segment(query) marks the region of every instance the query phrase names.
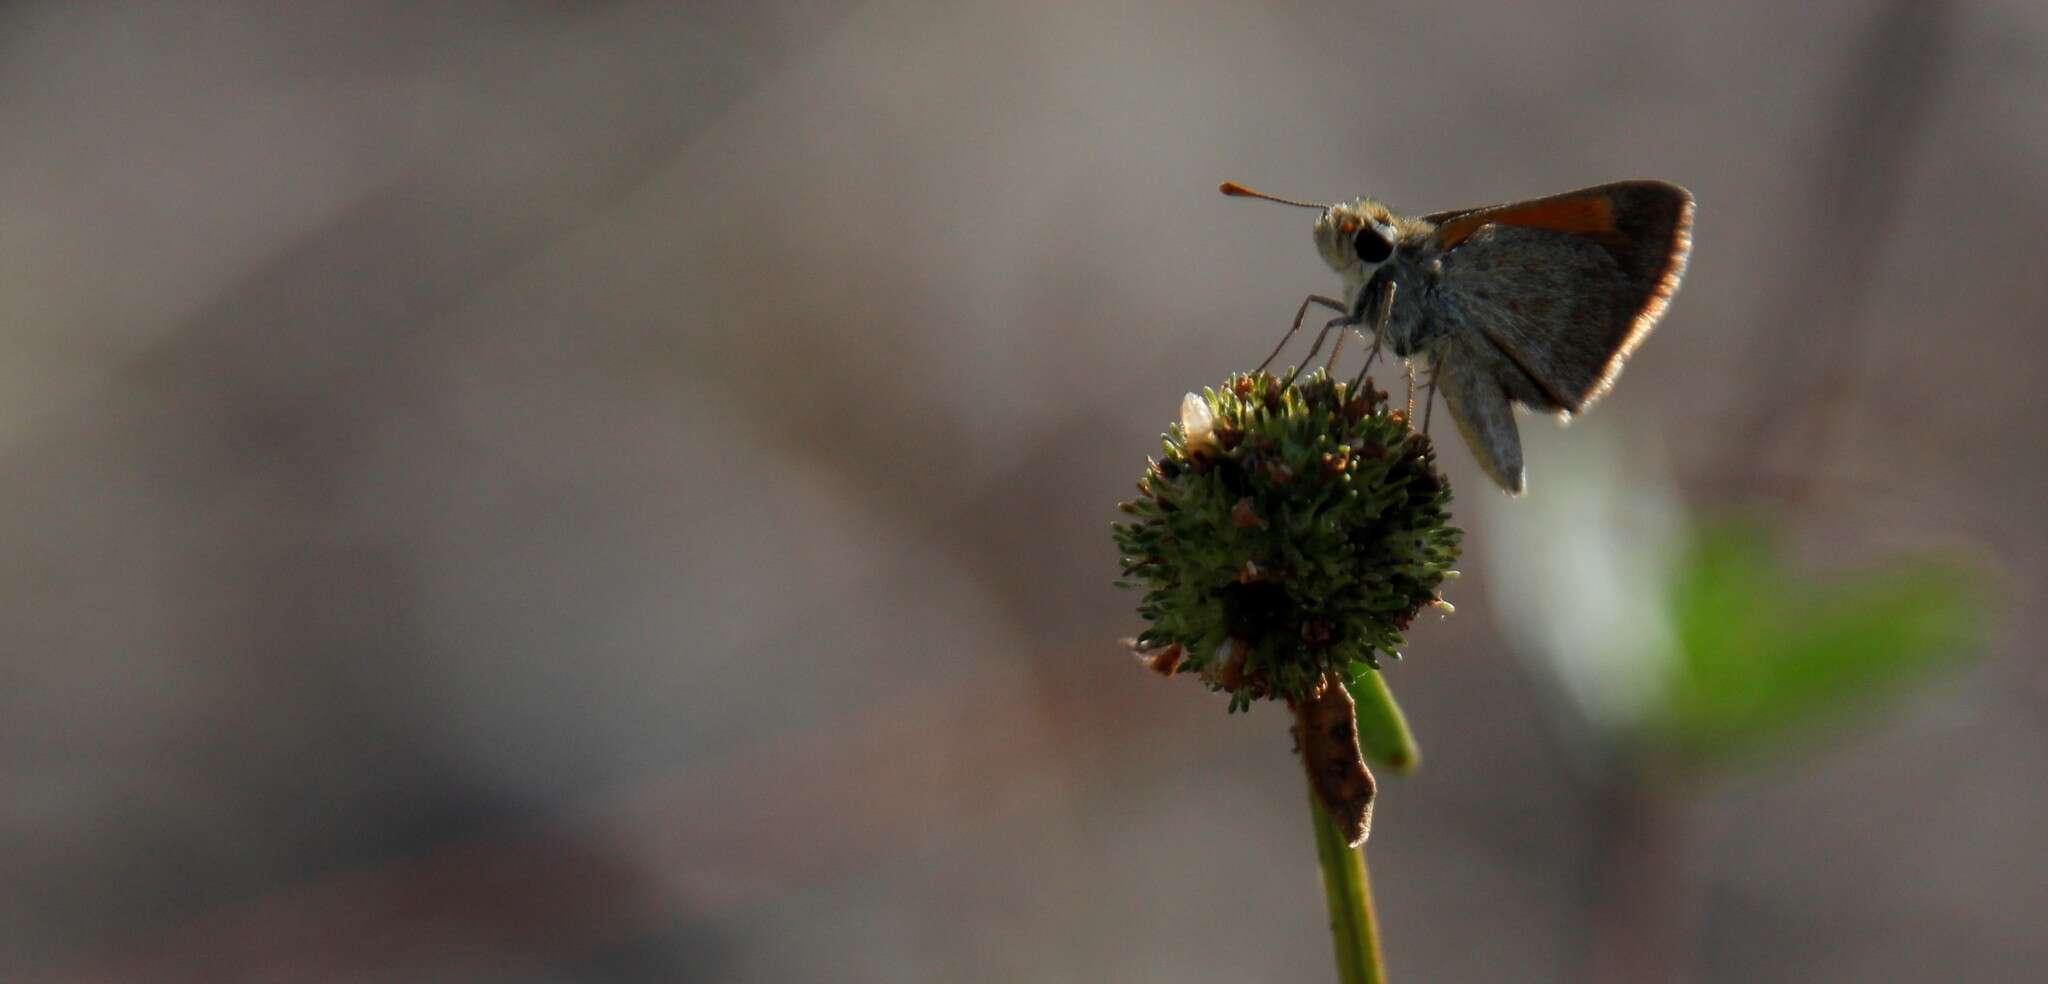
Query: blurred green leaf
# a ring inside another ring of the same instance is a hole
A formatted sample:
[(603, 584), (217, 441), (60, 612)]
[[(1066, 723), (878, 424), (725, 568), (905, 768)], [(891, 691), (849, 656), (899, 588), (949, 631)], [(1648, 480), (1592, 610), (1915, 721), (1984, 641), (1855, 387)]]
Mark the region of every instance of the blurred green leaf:
[(1785, 570), (1779, 532), (1759, 522), (1734, 521), (1702, 526), (1674, 579), (1671, 607), (1680, 653), (1656, 730), (1682, 759), (1698, 764), (1715, 764), (1753, 753), (1764, 744), (1830, 718), (1967, 656), (1979, 644), (1983, 614), (1978, 571), (1956, 559), (1933, 556), (1901, 557), (1830, 581)]

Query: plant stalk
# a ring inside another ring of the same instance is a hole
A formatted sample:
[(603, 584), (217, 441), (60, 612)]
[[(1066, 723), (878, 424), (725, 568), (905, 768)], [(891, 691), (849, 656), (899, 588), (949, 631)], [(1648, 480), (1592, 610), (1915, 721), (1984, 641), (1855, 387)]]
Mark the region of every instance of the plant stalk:
[(1336, 822), (1329, 817), (1311, 783), (1309, 793), (1318, 857), (1327, 905), (1340, 984), (1383, 984), (1385, 976), (1363, 847), (1350, 848)]

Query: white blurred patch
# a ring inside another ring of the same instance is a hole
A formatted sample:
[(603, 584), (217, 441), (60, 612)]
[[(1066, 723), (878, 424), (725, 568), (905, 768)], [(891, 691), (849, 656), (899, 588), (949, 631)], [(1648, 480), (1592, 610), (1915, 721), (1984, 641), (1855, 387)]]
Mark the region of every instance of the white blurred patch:
[(1547, 674), (1593, 731), (1603, 736), (1633, 729), (1660, 700), (1677, 653), (1667, 607), (1669, 571), (1682, 544), (1683, 518), (1655, 439), (1629, 432), (1617, 418), (1609, 415), (1578, 423), (1568, 431), (1531, 426), (1523, 434), (1532, 475), (1531, 492), (1519, 498), (1475, 497), (1488, 505), (1476, 547), (1490, 570), (1496, 597), (1492, 608), (1504, 637), (1522, 642), (1518, 652)]

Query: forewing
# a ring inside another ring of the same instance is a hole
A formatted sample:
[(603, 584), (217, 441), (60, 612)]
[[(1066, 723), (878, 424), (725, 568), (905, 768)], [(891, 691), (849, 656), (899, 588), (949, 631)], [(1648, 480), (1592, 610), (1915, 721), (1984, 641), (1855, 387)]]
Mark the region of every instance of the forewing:
[(1664, 182), (1632, 181), (1598, 186), (1537, 200), (1429, 215), (1444, 256), (1446, 286), (1455, 302), (1473, 301), (1475, 326), (1531, 377), (1546, 399), (1526, 402), (1556, 410), (1580, 412), (1610, 386), (1628, 356), (1656, 324), (1679, 285), (1689, 252), (1693, 200), (1684, 189)]

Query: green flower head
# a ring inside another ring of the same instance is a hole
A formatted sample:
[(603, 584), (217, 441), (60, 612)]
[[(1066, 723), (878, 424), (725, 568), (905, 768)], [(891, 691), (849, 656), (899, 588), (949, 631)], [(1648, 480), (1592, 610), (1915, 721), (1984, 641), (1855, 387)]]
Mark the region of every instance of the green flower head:
[(1230, 376), (1221, 388), (1185, 397), (1180, 422), (1164, 434), (1164, 458), (1152, 462), (1138, 484), (1141, 497), (1118, 506), (1133, 519), (1113, 526), (1127, 578), (1117, 583), (1146, 590), (1138, 611), (1150, 624), (1132, 643), (1156, 671), (1197, 673), (1212, 689), (1228, 691), (1233, 712), (1260, 698), (1309, 700), (1328, 671), (1351, 680), (1403, 646), (1403, 632), (1423, 606), (1443, 604), (1438, 591), (1456, 561), (1462, 531), (1448, 525), (1450, 489), (1435, 465), (1434, 447), (1367, 382), (1355, 392), (1318, 371), (1287, 387), (1266, 373)]

